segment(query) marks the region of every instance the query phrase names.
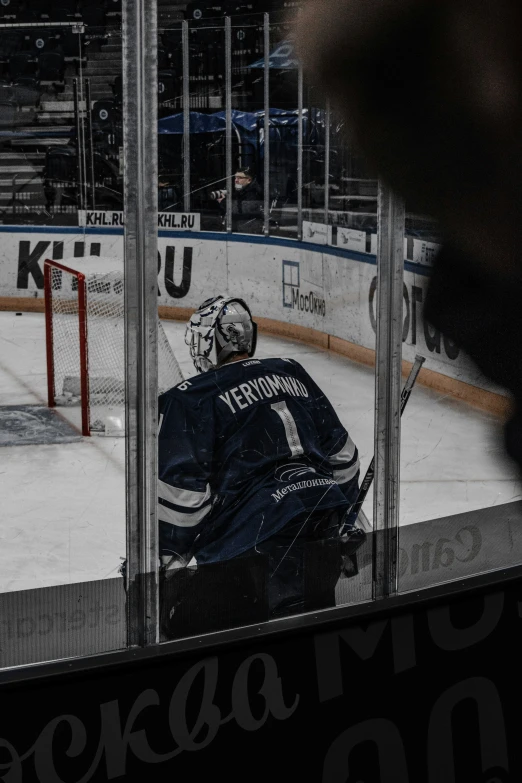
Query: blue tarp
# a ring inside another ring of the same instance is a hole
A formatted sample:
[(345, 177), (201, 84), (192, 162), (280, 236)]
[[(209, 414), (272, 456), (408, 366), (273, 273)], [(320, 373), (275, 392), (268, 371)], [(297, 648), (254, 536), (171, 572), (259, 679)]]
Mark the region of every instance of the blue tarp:
[[(226, 132), (226, 115), (224, 110), (210, 114), (198, 112), (190, 112), (190, 134)], [(257, 130), (260, 124), (264, 122), (264, 111), (251, 112), (244, 112), (232, 109), (232, 123), (240, 129), (250, 133)], [(297, 126), (298, 120), (298, 110), (286, 110), (272, 108), (270, 112), (270, 125), (274, 127)], [(183, 112), (158, 120), (158, 134), (183, 134)], [(307, 119), (305, 109), (305, 124)]]
[[(248, 112), (232, 110), (232, 125), (240, 136), (244, 154), (248, 154), (248, 147), (258, 151), (260, 162), (264, 156), (264, 111)], [(273, 108), (270, 111), (270, 142), (277, 144), (282, 143), (290, 154), (294, 154), (298, 144), (298, 122), (299, 116), (297, 108), (288, 110)], [(190, 134), (199, 134), (226, 133), (226, 115), (224, 111), (208, 114), (197, 112), (190, 112)], [(309, 144), (319, 146), (324, 143), (324, 131), (325, 111), (313, 111), (310, 119), (308, 110), (304, 109), (303, 129)], [(183, 135), (183, 112), (159, 120), (158, 133), (164, 135)], [(309, 119), (312, 124), (310, 134), (308, 130)]]
[[(213, 114), (205, 114), (198, 112), (190, 112), (190, 134), (224, 132), (226, 128), (225, 120)], [(184, 130), (183, 124), (183, 113), (178, 113), (159, 120), (158, 125), (158, 134), (183, 134)]]

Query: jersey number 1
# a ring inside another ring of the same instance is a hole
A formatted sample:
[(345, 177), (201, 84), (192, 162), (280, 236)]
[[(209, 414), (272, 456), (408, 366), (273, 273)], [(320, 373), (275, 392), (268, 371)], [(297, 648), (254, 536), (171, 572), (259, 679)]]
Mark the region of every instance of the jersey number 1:
[(288, 408), (287, 403), (283, 401), (271, 405), (272, 410), (276, 412), (280, 418), (283, 424), (288, 444), (292, 457), (303, 455), (304, 451), (298, 434), (296, 422)]

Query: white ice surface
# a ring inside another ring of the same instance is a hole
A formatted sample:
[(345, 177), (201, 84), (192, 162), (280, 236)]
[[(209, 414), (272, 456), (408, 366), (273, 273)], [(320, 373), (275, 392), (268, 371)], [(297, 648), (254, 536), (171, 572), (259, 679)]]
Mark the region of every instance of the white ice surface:
[[(93, 436), (73, 444), (0, 448), (0, 592), (115, 577), (125, 550), (125, 439)], [(504, 503), (522, 498), (515, 467), (503, 455), (500, 424), (495, 418), (416, 386), (402, 420), (401, 499), (400, 519), (403, 525)], [(374, 371), (331, 353), (296, 342), (260, 335), (258, 357), (284, 356), (298, 359), (324, 390), (359, 448), (363, 474), (373, 456)], [(0, 405), (46, 404), (44, 316), (0, 312)], [(166, 321), (162, 322), (185, 377), (195, 374), (184, 342), (184, 324)], [(372, 518), (372, 492), (363, 507), (368, 517)]]

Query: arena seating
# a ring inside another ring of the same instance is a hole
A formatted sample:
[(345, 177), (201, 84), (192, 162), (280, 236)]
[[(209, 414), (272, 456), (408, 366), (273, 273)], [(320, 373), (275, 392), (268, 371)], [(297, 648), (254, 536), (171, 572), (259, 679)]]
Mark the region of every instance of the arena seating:
[(85, 6), (81, 9), (80, 14), (83, 22), (90, 27), (103, 28), (106, 22), (106, 15), (105, 6), (100, 3), (98, 4), (94, 3)]
[(284, 13), (297, 8), (302, 4), (302, 0), (192, 0), (187, 5), (185, 11), (185, 18), (194, 21), (216, 17), (221, 17), (226, 15), (235, 16), (256, 14), (267, 12), (274, 14), (279, 12)]
[(104, 156), (108, 159), (116, 159), (118, 155), (120, 146), (123, 144), (123, 126), (121, 108), (115, 101), (100, 100), (95, 102), (91, 111), (93, 134), (95, 148)]
[(182, 72), (182, 48), (180, 44), (181, 40), (181, 35), (179, 29), (175, 30), (167, 30), (159, 34), (162, 47), (169, 54), (169, 67), (173, 68), (180, 76)]
[(172, 70), (164, 70), (158, 72), (158, 95), (160, 106), (166, 102), (172, 101), (178, 93), (177, 84), (178, 81)]
[(38, 56), (38, 72), (40, 81), (57, 82), (63, 82), (65, 65), (65, 60), (64, 55), (58, 52), (44, 52)]
[(76, 11), (68, 6), (61, 5), (55, 9), (49, 9), (49, 13), (48, 15), (49, 21), (63, 23), (72, 22), (76, 21)]
[[(121, 0), (57, 0), (55, 5), (49, 0), (0, 0), (0, 20), (15, 23), (40, 22), (35, 28), (0, 29), (0, 119), (3, 128), (19, 128), (23, 123), (25, 139), (9, 139), (5, 134), (0, 142), (0, 150), (32, 150), (46, 157), (47, 206), (62, 204), (70, 206), (72, 216), (76, 197), (70, 185), (53, 185), (55, 194), (52, 198), (50, 183), (77, 181), (76, 146), (67, 146), (67, 139), (76, 138), (73, 79), (90, 79), (91, 111), (97, 182), (105, 182), (106, 196), (98, 202), (110, 201), (110, 189), (117, 191), (114, 171), (119, 171), (119, 153), (122, 142)], [(159, 32), (158, 61), (158, 109), (160, 118), (182, 109), (182, 54), (180, 19), (182, 15), (191, 20), (189, 48), (191, 108), (202, 112), (224, 108), (225, 32), (215, 29), (223, 23), (209, 25), (206, 21), (227, 14), (244, 14), (240, 27), (234, 22), (233, 39), (233, 70), (239, 86), (236, 95), (237, 106), (252, 106), (254, 102), (251, 74), (247, 66), (259, 56), (259, 27), (250, 23), (252, 12), (259, 13), (272, 3), (281, 6), (298, 0), (204, 0), (183, 5), (172, 0), (158, 0)], [(176, 169), (179, 162), (179, 151), (167, 169)], [(72, 27), (73, 22), (86, 24), (84, 32)], [(165, 201), (176, 201), (171, 193), (164, 192)], [(31, 222), (31, 215), (26, 211), (27, 222)], [(8, 163), (0, 163), (0, 175), (3, 167)]]
[(78, 175), (77, 152), (73, 146), (50, 147), (46, 155), (44, 167), (44, 191), (46, 199), (46, 207), (49, 212), (54, 208), (77, 203), (77, 185)]
[(118, 74), (111, 85), (114, 98), (114, 105), (121, 106), (123, 99), (123, 83), (122, 74)]
[(14, 54), (18, 53), (22, 49), (24, 38), (24, 34), (22, 31), (14, 29), (2, 29), (0, 32), (0, 63), (5, 64), (9, 62), (9, 58)]
[(9, 57), (9, 75), (13, 81), (21, 77), (29, 76), (32, 77), (36, 77), (38, 70), (38, 61), (35, 54), (31, 52), (19, 52)]
[(16, 18), (16, 14), (20, 12), (21, 3), (17, 0), (3, 0), (0, 4), (0, 21), (8, 23), (12, 21)]
[(31, 77), (20, 77), (12, 84), (13, 94), (12, 101), (19, 107), (36, 107), (40, 104), (41, 96), (41, 84), (38, 79)]
[(0, 83), (0, 103), (9, 102), (13, 99), (13, 95), (14, 93), (12, 84), (9, 82), (1, 80)]
[(45, 28), (42, 28), (34, 30), (29, 29), (24, 37), (24, 42), (26, 49), (36, 55), (54, 48), (57, 44), (56, 32), (51, 31)]
[(64, 22), (78, 20), (82, 20), (87, 24), (94, 26), (104, 26), (106, 19), (106, 15), (121, 15), (122, 9), (122, 0), (60, 0), (54, 5), (47, 0), (0, 0), (0, 22), (9, 23), (38, 23), (38, 21), (53, 22)]
[(12, 100), (10, 101), (2, 98), (0, 101), (0, 130), (8, 130), (17, 125), (18, 125), (17, 108), (16, 104)]
[(114, 101), (96, 101), (92, 108), (92, 116), (93, 128), (104, 130), (108, 130), (113, 128), (117, 116), (120, 116), (120, 112), (115, 106)]

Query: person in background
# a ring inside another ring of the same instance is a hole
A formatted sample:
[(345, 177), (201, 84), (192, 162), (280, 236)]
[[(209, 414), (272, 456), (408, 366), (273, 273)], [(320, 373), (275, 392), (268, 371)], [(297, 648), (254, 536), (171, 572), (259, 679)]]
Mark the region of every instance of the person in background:
[[(264, 199), (263, 190), (256, 177), (254, 170), (250, 167), (244, 167), (237, 170), (234, 177), (234, 190), (232, 196), (232, 230), (237, 233), (258, 234), (263, 233), (264, 219)], [(216, 199), (225, 223), (226, 217), (226, 201), (228, 194), (224, 190), (220, 196)]]
[(169, 177), (164, 175), (160, 175), (158, 181), (158, 212), (164, 212), (169, 211), (180, 212), (184, 210), (178, 190)]

